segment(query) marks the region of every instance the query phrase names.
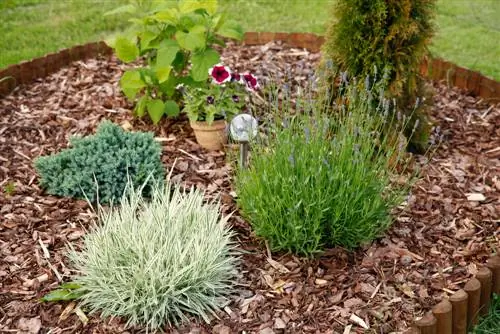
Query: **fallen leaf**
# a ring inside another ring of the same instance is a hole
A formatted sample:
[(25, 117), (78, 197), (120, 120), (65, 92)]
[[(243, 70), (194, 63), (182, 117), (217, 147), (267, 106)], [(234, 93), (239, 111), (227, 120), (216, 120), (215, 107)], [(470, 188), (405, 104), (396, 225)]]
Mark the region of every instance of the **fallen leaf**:
[(361, 299), (357, 298), (351, 298), (345, 301), (344, 302), (344, 307), (349, 308), (351, 308), (355, 306), (363, 304), (363, 301)]
[(76, 303), (74, 302), (70, 302), (66, 308), (64, 309), (59, 318), (59, 321), (63, 321), (66, 320), (74, 309), (76, 305)]
[(479, 193), (470, 193), (465, 195), (467, 195), (467, 200), (470, 201), (475, 201), (479, 202), (487, 200), (486, 199), (486, 198), (483, 194)]
[(36, 334), (40, 331), (41, 327), (41, 320), (37, 317), (35, 318), (21, 318), (18, 320), (17, 327), (20, 331), (31, 334)]
[(406, 284), (404, 284), (399, 287), (399, 288), (404, 294), (411, 298), (414, 298), (415, 296), (415, 294), (412, 288)]
[(349, 319), (349, 320), (353, 322), (357, 325), (365, 329), (369, 329), (369, 327), (365, 322), (365, 321), (356, 315), (354, 314), (353, 313)]
[(349, 334), (351, 331), (351, 329), (353, 325), (349, 325), (345, 327), (343, 333), (344, 334)]
[(271, 258), (268, 257), (267, 260), (270, 265), (275, 269), (279, 271), (280, 273), (285, 274), (289, 273), (290, 271), (290, 270), (280, 263), (276, 261)]
[(275, 320), (274, 324), (274, 328), (279, 329), (285, 329), (286, 327), (286, 323), (279, 317), (278, 316)]
[(77, 307), (74, 312), (78, 317), (84, 326), (88, 323), (89, 319), (88, 318), (85, 314), (81, 309), (80, 307)]

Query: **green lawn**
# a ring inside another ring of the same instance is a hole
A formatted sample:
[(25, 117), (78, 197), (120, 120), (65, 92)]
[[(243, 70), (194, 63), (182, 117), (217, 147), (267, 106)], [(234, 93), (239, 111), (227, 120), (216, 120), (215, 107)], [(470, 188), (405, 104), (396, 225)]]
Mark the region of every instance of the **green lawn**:
[[(122, 17), (111, 16), (103, 17), (103, 13), (128, 0), (0, 0), (0, 68), (15, 63), (77, 44), (102, 39), (114, 31), (126, 27), (126, 20)], [(433, 55), (441, 57), (465, 67), (477, 70), (500, 81), (500, 0), (438, 0), (438, 11), (437, 20), (438, 32), (431, 49)], [(244, 26), (247, 31), (290, 31), (324, 33), (329, 14), (329, 5), (332, 0), (220, 0), (221, 6)]]
[(474, 329), (473, 334), (496, 334), (500, 333), (500, 295), (494, 295), (491, 304), (489, 311), (487, 315), (480, 319), (478, 325)]

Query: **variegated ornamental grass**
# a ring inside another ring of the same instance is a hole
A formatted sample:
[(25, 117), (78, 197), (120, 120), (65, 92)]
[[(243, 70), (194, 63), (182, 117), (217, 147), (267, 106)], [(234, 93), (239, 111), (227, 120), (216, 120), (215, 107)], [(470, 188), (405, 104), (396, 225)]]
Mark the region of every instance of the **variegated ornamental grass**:
[(150, 329), (162, 328), (166, 325), (177, 325), (195, 315), (208, 322), (232, 291), (235, 282), (238, 258), (235, 254), (235, 246), (231, 240), (232, 233), (227, 226), (227, 218), (220, 218), (220, 208), (218, 203), (204, 203), (204, 194), (197, 190), (186, 191), (168, 185), (163, 188), (155, 188), (150, 202), (143, 199), (140, 190), (133, 190), (129, 187), (120, 207), (100, 213), (101, 224), (94, 227), (84, 238), (82, 250), (72, 249), (69, 256), (79, 274), (74, 280), (86, 292), (81, 299), (83, 306), (91, 312), (100, 312), (103, 317), (124, 317), (130, 325), (143, 325)]

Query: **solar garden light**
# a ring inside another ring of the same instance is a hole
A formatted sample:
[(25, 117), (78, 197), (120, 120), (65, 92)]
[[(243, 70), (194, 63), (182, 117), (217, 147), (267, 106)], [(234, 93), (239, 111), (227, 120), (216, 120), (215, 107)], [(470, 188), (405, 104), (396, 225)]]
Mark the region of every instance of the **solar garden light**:
[(248, 156), (249, 146), (249, 141), (253, 139), (257, 135), (258, 123), (254, 117), (249, 114), (239, 114), (233, 118), (230, 124), (230, 133), (232, 138), (240, 144), (240, 167), (244, 169), (247, 167)]

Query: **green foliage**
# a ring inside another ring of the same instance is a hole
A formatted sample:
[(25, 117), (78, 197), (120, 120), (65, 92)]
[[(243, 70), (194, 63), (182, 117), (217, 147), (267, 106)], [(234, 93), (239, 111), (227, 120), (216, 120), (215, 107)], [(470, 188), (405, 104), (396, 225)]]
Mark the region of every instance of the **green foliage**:
[(341, 72), (346, 72), (351, 76), (362, 78), (369, 76), (374, 76), (374, 69), (388, 71), (390, 77), (386, 94), (386, 98), (395, 98), (399, 109), (405, 114), (414, 116), (406, 132), (407, 136), (418, 118), (419, 126), (412, 140), (412, 144), (420, 151), (424, 150), (427, 144), (430, 127), (425, 115), (425, 103), (420, 104), (420, 110), (414, 110), (415, 100), (419, 99), (428, 98), (424, 80), (419, 73), (420, 65), (427, 52), (434, 29), (432, 23), (435, 11), (435, 0), (336, 0), (333, 6), (333, 18), (329, 27), (323, 49), (326, 59), (331, 59), (334, 66)]
[[(48, 193), (55, 195), (85, 198), (92, 202), (108, 203), (121, 198), (126, 184), (127, 177), (131, 178), (134, 185), (138, 186), (142, 184), (151, 176), (149, 184), (153, 183), (153, 180), (163, 180), (164, 172), (160, 158), (161, 152), (160, 144), (155, 141), (152, 133), (126, 132), (120, 127), (106, 120), (99, 126), (95, 135), (83, 138), (73, 137), (70, 141), (72, 147), (64, 150), (55, 155), (39, 157), (35, 162), (35, 166), (41, 178), (40, 185), (47, 189)], [(144, 188), (145, 193), (150, 191), (149, 186)]]
[(232, 235), (227, 226), (227, 218), (220, 218), (220, 205), (215, 203), (204, 204), (204, 194), (194, 189), (188, 192), (168, 186), (154, 187), (151, 199), (147, 201), (129, 185), (119, 208), (100, 213), (101, 223), (84, 237), (81, 251), (71, 250), (69, 257), (78, 273), (74, 280), (85, 292), (80, 298), (84, 307), (105, 317), (125, 317), (130, 325), (145, 325), (149, 329), (159, 329), (167, 325), (177, 325), (194, 315), (208, 322), (210, 317), (227, 299), (233, 292), (234, 281), (239, 260), (235, 253), (235, 246), (231, 240)]
[[(313, 255), (322, 251), (325, 247), (340, 246), (351, 249), (376, 238), (391, 224), (390, 210), (400, 205), (408, 193), (413, 177), (409, 173), (403, 185), (394, 184), (393, 179), (398, 176), (396, 167), (406, 169), (408, 162), (404, 148), (407, 140), (401, 134), (401, 123), (389, 115), (390, 105), (386, 100), (375, 109), (373, 103), (380, 91), (360, 89), (351, 84), (344, 92), (346, 99), (335, 115), (327, 115), (324, 107), (308, 97), (299, 99), (296, 108), (305, 112), (292, 116), (289, 109), (291, 105), (290, 97), (281, 103), (283, 116), (278, 116), (268, 125), (269, 133), (265, 138), (260, 138), (252, 147), (250, 167), (237, 173), (236, 184), (239, 205), (243, 214), (249, 220), (257, 235), (268, 240), (271, 248), (276, 251), (284, 251), (307, 255)], [(381, 136), (382, 130), (389, 129), (399, 137)]]
[(82, 297), (85, 291), (80, 285), (74, 283), (68, 282), (63, 284), (58, 288), (50, 292), (44, 296), (39, 300), (42, 302), (49, 302), (66, 301), (78, 299)]
[(479, 320), (472, 333), (477, 334), (496, 334), (500, 332), (500, 295), (494, 294), (490, 304), (490, 308), (488, 314), (483, 317)]
[(218, 7), (217, 0), (182, 0), (176, 1), (169, 0), (157, 2), (137, 1), (118, 8), (107, 14), (135, 13), (136, 17), (130, 20), (133, 24), (129, 31), (109, 42), (114, 49), (118, 58), (125, 62), (135, 61), (139, 56), (146, 58), (146, 66), (126, 71), (120, 81), (123, 92), (131, 100), (135, 100), (139, 95), (140, 99), (134, 110), (135, 115), (141, 117), (147, 112), (153, 122), (157, 124), (164, 115), (176, 117), (179, 113), (179, 107), (173, 107), (173, 103), (179, 104), (183, 96), (174, 89), (179, 83), (195, 87), (208, 78), (208, 69), (220, 61), (219, 53), (213, 48), (214, 44), (224, 45), (223, 37), (241, 40), (244, 33), (239, 25), (229, 20), (221, 13), (217, 12)]

